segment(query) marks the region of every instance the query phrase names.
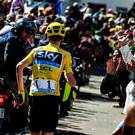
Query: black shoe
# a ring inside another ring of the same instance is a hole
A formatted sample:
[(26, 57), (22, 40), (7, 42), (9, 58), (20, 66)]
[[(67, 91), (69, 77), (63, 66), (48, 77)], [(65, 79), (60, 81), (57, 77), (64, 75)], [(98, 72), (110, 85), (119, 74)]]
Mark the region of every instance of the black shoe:
[(123, 108), (124, 106), (119, 103), (119, 105), (113, 105), (114, 108)]
[(109, 98), (113, 98), (117, 95), (115, 94), (117, 93), (113, 92), (108, 94)]
[(114, 108), (122, 108), (118, 105), (113, 105)]
[(126, 106), (125, 105), (124, 103), (120, 102), (119, 101), (119, 106), (122, 107)]

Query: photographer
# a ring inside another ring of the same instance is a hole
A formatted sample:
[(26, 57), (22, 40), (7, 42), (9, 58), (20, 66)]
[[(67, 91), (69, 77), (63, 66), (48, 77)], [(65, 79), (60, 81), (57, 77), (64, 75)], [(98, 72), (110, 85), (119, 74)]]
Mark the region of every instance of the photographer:
[(129, 135), (134, 135), (135, 129), (135, 119), (134, 115), (135, 111), (135, 103), (134, 105), (135, 99), (135, 65), (134, 52), (131, 52), (128, 45), (129, 45), (129, 39), (127, 38), (128, 36), (126, 38), (124, 37), (120, 41), (121, 45), (120, 48), (122, 53), (122, 57), (123, 57), (126, 64), (127, 68), (130, 73), (130, 74), (129, 78), (131, 79), (126, 88), (126, 100), (123, 112), (125, 114), (123, 119), (117, 127), (115, 131), (114, 130), (113, 135), (126, 135), (131, 134)]
[(100, 90), (102, 94), (108, 94), (109, 97), (112, 98), (116, 96), (120, 97), (119, 98), (119, 105), (120, 107), (124, 107), (125, 103), (126, 95), (125, 89), (129, 81), (128, 79), (129, 73), (129, 71), (128, 71), (125, 63), (119, 50), (120, 49), (116, 49), (113, 54), (112, 57), (109, 58), (106, 63), (106, 75), (103, 79), (100, 87)]

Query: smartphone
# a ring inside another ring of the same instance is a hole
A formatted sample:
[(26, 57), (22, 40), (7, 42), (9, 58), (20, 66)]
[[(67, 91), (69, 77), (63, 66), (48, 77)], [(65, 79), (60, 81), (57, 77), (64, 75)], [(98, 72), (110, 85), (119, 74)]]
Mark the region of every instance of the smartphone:
[(122, 46), (120, 49), (120, 51), (125, 62), (126, 63), (127, 63), (132, 60), (135, 61), (135, 56), (133, 56), (130, 49), (128, 45), (124, 45), (126, 46)]

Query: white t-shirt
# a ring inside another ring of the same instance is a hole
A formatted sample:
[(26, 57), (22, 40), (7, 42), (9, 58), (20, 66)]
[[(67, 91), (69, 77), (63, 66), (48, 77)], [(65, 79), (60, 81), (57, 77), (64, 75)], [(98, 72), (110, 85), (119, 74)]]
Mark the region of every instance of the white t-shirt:
[(123, 112), (125, 114), (127, 110), (127, 108), (130, 104), (135, 103), (135, 83), (131, 80), (127, 86), (126, 89), (126, 97), (125, 106)]

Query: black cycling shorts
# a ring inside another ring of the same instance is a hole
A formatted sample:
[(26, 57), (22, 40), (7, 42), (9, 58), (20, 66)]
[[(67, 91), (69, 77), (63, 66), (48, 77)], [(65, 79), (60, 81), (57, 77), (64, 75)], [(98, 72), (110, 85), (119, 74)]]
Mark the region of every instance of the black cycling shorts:
[(60, 99), (58, 96), (34, 96), (32, 97), (31, 95), (30, 100), (30, 107), (31, 105), (30, 112), (30, 122), (29, 127), (31, 132), (36, 132), (36, 133), (42, 130), (42, 131), (47, 132), (54, 132), (57, 126), (58, 122), (58, 115)]

